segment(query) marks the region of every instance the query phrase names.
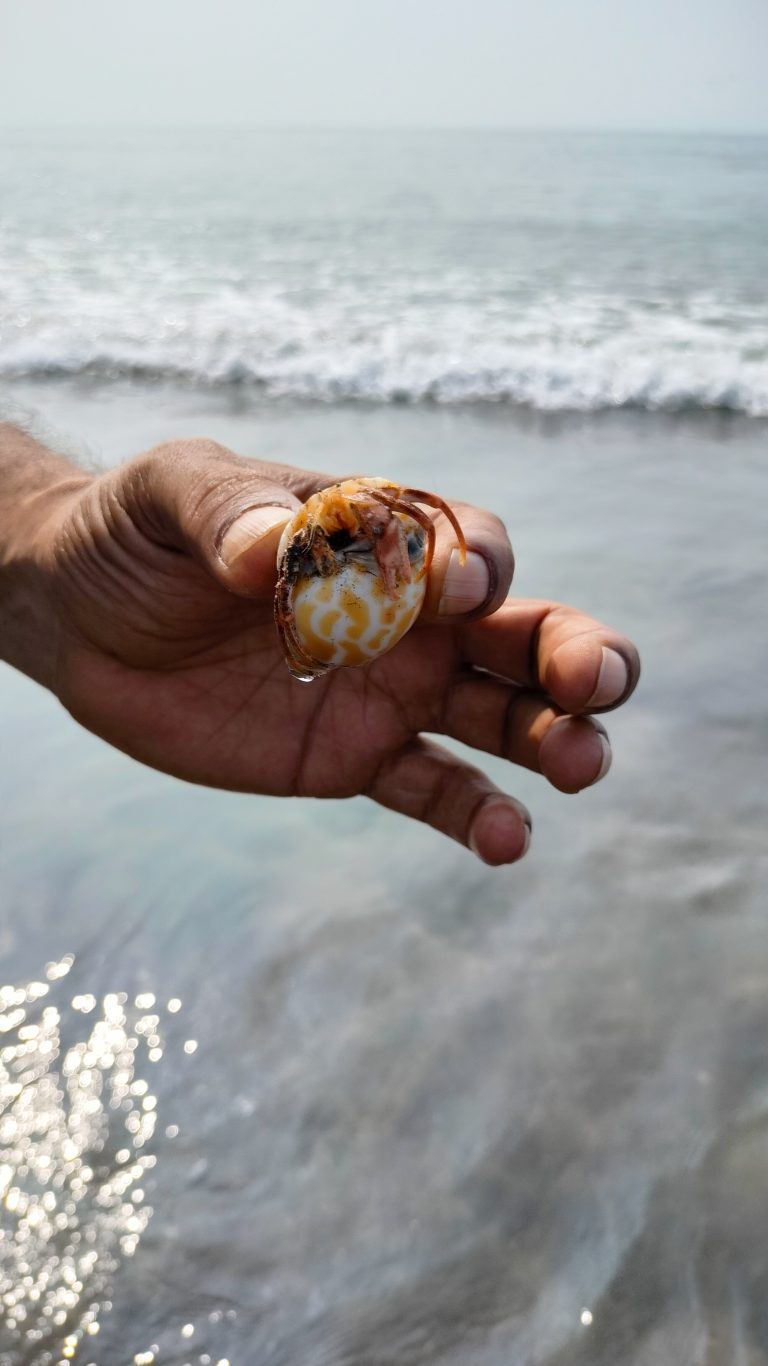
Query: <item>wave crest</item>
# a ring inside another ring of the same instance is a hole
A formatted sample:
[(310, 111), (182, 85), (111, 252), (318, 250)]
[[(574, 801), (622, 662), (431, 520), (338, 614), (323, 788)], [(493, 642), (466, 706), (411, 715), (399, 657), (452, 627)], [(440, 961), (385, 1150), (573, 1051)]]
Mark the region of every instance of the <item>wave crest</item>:
[(280, 297), (219, 288), (187, 305), (179, 298), (69, 291), (64, 308), (26, 310), (20, 300), (0, 318), (0, 374), (10, 377), (81, 375), (183, 380), (206, 385), (251, 384), (266, 397), (325, 402), (506, 403), (548, 411), (638, 407), (648, 409), (726, 409), (758, 417), (768, 416), (768, 314), (702, 297), (674, 306), (587, 296), (538, 299), (522, 307), (487, 299), (454, 306), (446, 296), (425, 304), (342, 295), (299, 307)]

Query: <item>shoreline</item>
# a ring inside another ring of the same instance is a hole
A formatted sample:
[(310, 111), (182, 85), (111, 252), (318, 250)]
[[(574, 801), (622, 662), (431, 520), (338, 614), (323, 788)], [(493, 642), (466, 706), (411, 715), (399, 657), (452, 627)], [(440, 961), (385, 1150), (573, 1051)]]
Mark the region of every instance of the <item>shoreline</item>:
[(431, 421), (446, 424), (474, 422), (483, 427), (547, 439), (576, 434), (601, 438), (613, 434), (624, 437), (697, 436), (724, 442), (764, 440), (768, 432), (768, 417), (755, 417), (728, 409), (652, 409), (630, 406), (584, 410), (575, 409), (543, 410), (502, 400), (473, 402), (341, 400), (298, 399), (294, 396), (266, 397), (250, 386), (232, 385), (207, 386), (193, 381), (106, 379), (83, 375), (15, 379), (0, 385), (0, 419), (52, 429), (62, 422), (68, 425), (75, 411), (87, 404), (99, 423), (119, 406), (130, 411), (137, 407), (146, 420), (148, 401), (155, 401), (163, 428), (170, 413), (183, 418), (207, 415), (216, 420), (257, 421), (269, 427), (283, 428), (287, 420), (334, 425), (338, 421), (360, 426)]

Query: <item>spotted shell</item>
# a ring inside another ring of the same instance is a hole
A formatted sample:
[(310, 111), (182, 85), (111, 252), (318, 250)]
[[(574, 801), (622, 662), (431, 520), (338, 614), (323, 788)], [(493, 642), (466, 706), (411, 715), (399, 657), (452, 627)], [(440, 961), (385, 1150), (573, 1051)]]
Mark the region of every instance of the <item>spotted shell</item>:
[[(364, 665), (393, 647), (412, 626), (422, 607), (426, 590), (426, 575), (416, 550), (414, 557), (415, 572), (411, 582), (400, 585), (398, 599), (394, 601), (385, 593), (380, 577), (368, 567), (354, 562), (343, 565), (332, 577), (302, 576), (293, 589), (293, 608), (296, 634), (302, 646), (313, 659), (327, 668)], [(408, 527), (414, 539), (422, 533), (414, 521)]]
[(278, 549), (278, 582), (275, 605), (276, 620), (290, 672), (307, 682), (339, 666), (363, 666), (394, 647), (415, 622), (423, 605), (434, 543), (434, 528), (427, 513), (414, 505), (419, 500), (444, 509), (457, 530), (463, 548), (463, 537), (451, 511), (434, 495), (402, 488), (383, 479), (358, 479), (331, 486), (310, 498), (284, 529)]

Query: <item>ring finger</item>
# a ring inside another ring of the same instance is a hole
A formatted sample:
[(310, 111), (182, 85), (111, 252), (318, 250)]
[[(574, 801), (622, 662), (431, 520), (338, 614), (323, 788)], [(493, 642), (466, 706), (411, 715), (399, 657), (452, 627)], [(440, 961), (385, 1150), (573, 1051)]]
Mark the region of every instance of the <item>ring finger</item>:
[(479, 750), (502, 757), (513, 763), (540, 773), (559, 791), (574, 793), (595, 783), (607, 773), (611, 760), (611, 748), (606, 734), (599, 722), (587, 717), (569, 715), (542, 698), (541, 694), (483, 675), (469, 673), (457, 679), (447, 695), (439, 727), (440, 732)]

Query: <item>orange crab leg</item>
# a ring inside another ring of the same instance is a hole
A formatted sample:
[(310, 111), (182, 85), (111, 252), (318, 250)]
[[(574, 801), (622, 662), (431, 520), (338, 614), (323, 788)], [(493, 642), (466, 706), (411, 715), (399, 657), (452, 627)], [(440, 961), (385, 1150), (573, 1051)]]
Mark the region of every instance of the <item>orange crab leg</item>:
[(291, 583), (286, 575), (282, 575), (277, 581), (274, 612), (275, 621), (283, 652), (290, 667), (298, 673), (317, 675), (325, 670), (322, 666), (318, 668), (318, 662), (305, 652), (295, 632), (293, 611), (290, 600)]
[(426, 491), (410, 488), (400, 488), (397, 496), (401, 499), (409, 499), (433, 507), (442, 512), (449, 522), (455, 532), (460, 551), (460, 562), (464, 565), (466, 558), (467, 548), (462, 528), (455, 514), (449, 505), (438, 495)]

